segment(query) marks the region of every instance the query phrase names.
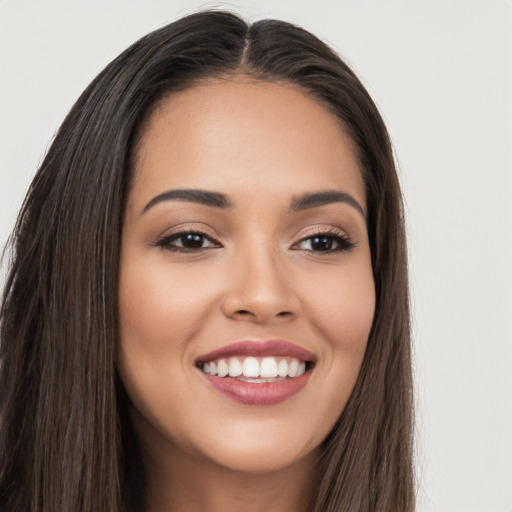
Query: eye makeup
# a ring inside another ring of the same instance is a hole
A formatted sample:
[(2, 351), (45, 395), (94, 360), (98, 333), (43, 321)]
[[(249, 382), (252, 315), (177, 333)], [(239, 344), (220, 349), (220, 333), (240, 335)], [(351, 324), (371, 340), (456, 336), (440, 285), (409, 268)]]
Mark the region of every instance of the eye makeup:
[[(187, 227), (159, 239), (155, 245), (169, 251), (175, 252), (188, 253), (218, 248), (222, 248), (222, 244), (201, 229)], [(318, 228), (300, 239), (291, 246), (291, 250), (300, 250), (325, 253), (331, 253), (348, 251), (355, 247), (355, 243), (345, 234), (334, 228), (327, 229), (323, 228)]]
[(169, 251), (186, 253), (189, 252), (198, 252), (206, 249), (219, 248), (223, 246), (203, 230), (196, 228), (186, 227), (163, 237), (158, 240), (155, 245)]
[[(292, 246), (292, 250), (303, 250), (327, 253), (348, 251), (355, 247), (355, 243), (351, 240), (349, 236), (334, 228), (317, 228), (302, 238)], [(309, 245), (309, 247), (305, 247), (305, 245)]]

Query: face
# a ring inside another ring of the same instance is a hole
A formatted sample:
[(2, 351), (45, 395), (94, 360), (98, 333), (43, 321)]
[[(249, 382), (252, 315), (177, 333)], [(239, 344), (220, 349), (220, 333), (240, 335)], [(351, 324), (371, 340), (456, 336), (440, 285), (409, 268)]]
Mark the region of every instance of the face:
[(194, 460), (240, 471), (273, 471), (311, 460), (343, 411), (359, 373), (374, 315), (375, 295), (365, 217), (365, 190), (353, 145), (335, 116), (307, 95), (291, 87), (240, 79), (229, 81), (211, 81), (162, 100), (143, 132), (135, 159), (134, 178), (124, 218), (120, 273), (120, 375), (133, 404), (133, 421), (144, 449), (182, 460)]

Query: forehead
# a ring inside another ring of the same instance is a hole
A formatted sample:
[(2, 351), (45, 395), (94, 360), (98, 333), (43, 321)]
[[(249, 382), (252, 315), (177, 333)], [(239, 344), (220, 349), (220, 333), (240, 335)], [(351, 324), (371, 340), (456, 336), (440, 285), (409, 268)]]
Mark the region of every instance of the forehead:
[(311, 96), (293, 86), (246, 79), (211, 80), (166, 97), (155, 107), (143, 129), (134, 160), (135, 165), (134, 188), (142, 190), (147, 199), (167, 188), (182, 187), (194, 187), (231, 192), (256, 191), (264, 185), (269, 190), (289, 190), (298, 193), (317, 189), (349, 187), (361, 204), (365, 203), (364, 186), (353, 142), (343, 128), (339, 119)]

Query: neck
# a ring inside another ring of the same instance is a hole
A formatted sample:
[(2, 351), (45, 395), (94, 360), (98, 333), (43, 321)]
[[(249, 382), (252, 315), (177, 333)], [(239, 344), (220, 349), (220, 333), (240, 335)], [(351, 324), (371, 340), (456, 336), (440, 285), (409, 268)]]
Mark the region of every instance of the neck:
[(152, 471), (148, 474), (147, 499), (147, 512), (202, 512), (206, 510), (213, 512), (239, 511), (248, 512), (307, 512), (310, 508), (312, 490), (311, 479), (305, 475), (299, 480), (295, 471), (292, 478), (282, 472), (259, 474), (257, 475), (205, 467), (204, 463), (199, 466), (181, 468), (180, 470), (168, 472)]

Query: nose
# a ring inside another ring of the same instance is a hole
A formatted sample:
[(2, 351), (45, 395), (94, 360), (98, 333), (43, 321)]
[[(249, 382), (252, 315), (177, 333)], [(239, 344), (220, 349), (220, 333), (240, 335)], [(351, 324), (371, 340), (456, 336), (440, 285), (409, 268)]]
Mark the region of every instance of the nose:
[(222, 302), (222, 310), (228, 318), (262, 324), (276, 324), (288, 321), (294, 318), (298, 313), (300, 303), (294, 291), (292, 279), (280, 257), (267, 248), (260, 247), (259, 249), (253, 249), (235, 257), (228, 272), (226, 293)]

